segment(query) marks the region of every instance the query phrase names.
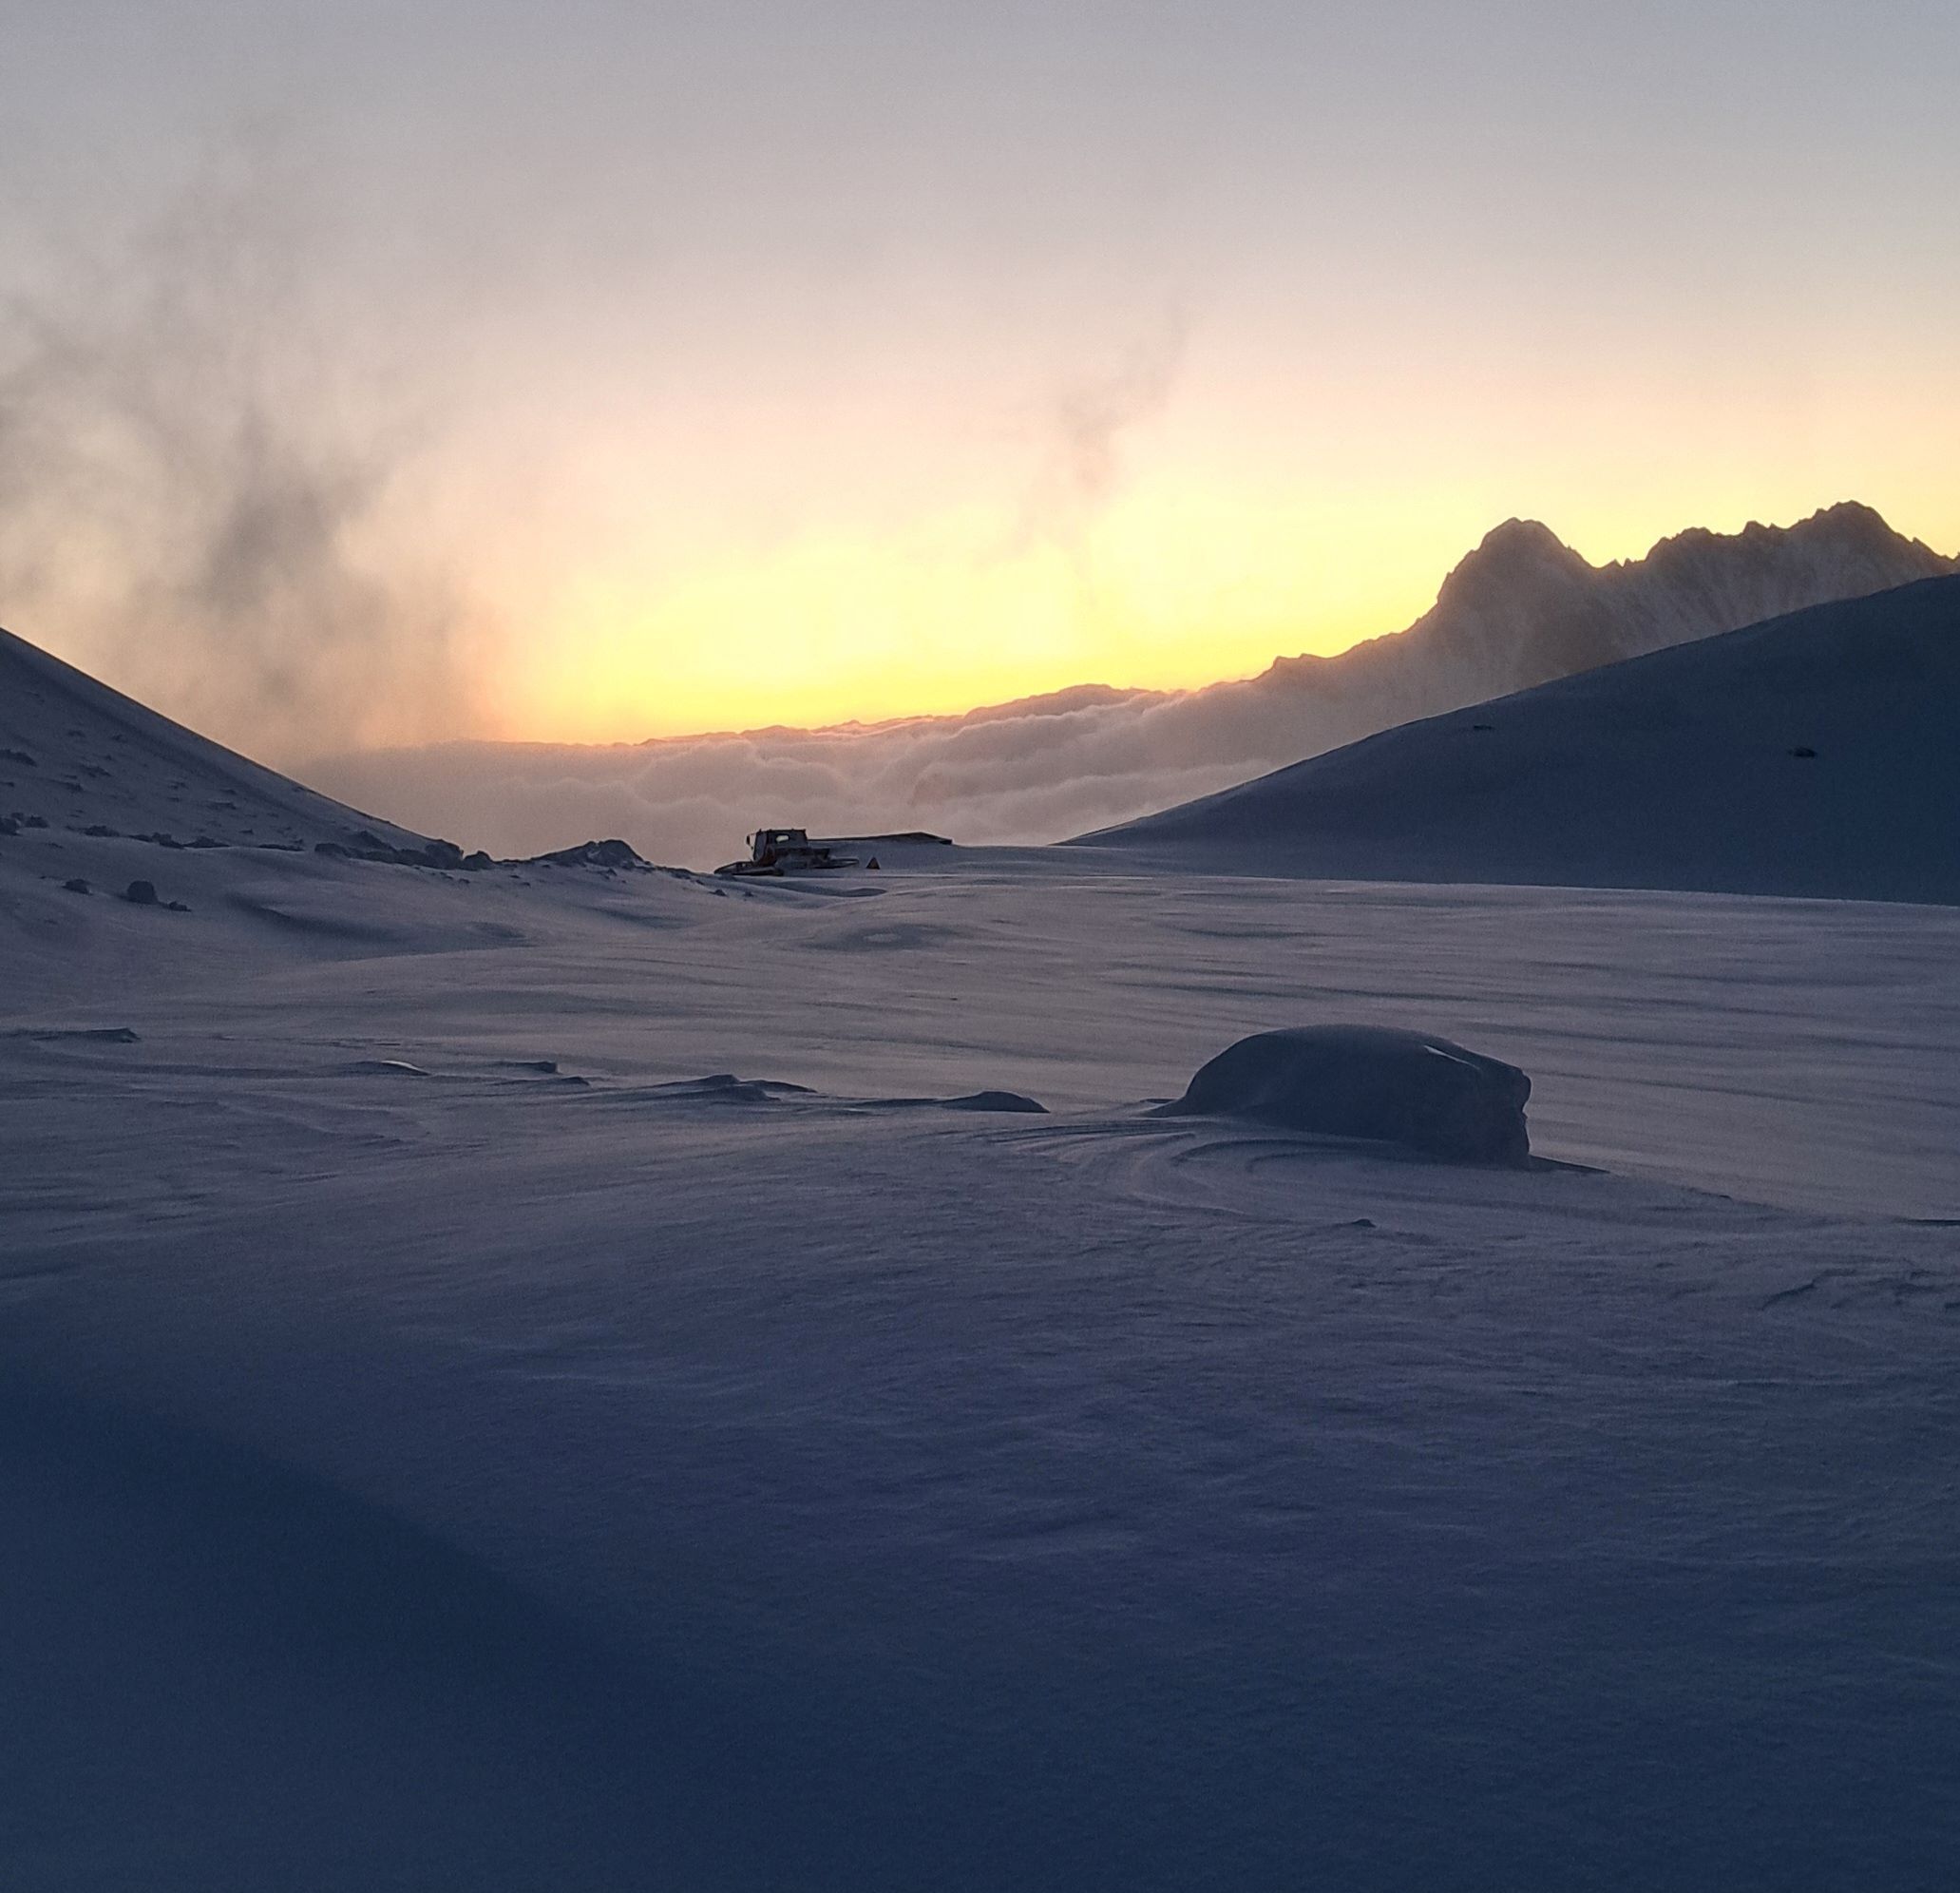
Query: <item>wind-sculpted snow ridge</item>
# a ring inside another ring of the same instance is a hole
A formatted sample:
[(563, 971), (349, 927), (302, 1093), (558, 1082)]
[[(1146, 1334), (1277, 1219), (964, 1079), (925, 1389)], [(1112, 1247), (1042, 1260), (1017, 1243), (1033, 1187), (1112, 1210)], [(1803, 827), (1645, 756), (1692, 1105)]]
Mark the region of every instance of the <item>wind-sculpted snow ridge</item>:
[(1258, 677), (1181, 692), (1087, 685), (954, 716), (811, 730), (775, 728), (605, 746), (462, 742), (330, 757), (314, 772), (338, 793), (439, 832), (468, 832), (502, 853), (533, 853), (575, 832), (621, 833), (653, 858), (709, 869), (760, 820), (794, 820), (814, 834), (862, 835), (923, 827), (975, 845), (1045, 843), (1198, 797), (1391, 727), (1666, 646), (1718, 634), (1817, 603), (1860, 596), (1952, 571), (1953, 561), (1892, 530), (1870, 507), (1842, 504), (1786, 528), (1753, 525), (1732, 536), (1694, 529), (1659, 542), (1644, 559), (1594, 567), (1535, 522), (1500, 525), (1443, 582), (1436, 605), (1407, 629), (1330, 657), (1282, 657)]
[(730, 1072), (658, 1084), (626, 1096), (632, 1104), (750, 1108), (802, 1102), (823, 1109), (866, 1112), (942, 1110), (971, 1114), (1046, 1115), (1046, 1106), (1022, 1094), (993, 1088), (949, 1097), (909, 1097), (855, 1099), (826, 1095), (809, 1086), (783, 1080), (744, 1079)]
[(1334, 879), (1634, 888), (1960, 905), (1960, 578), (1943, 578), (1783, 618), (1384, 733), (1212, 796), (1083, 839), (1085, 844), (1187, 869)]
[(1531, 1155), (1524, 1108), (1532, 1089), (1529, 1078), (1518, 1068), (1432, 1035), (1388, 1027), (1346, 1024), (1280, 1029), (1243, 1039), (1202, 1066), (1180, 1099), (1158, 1108), (1157, 1115), (1236, 1117), (1302, 1132), (1399, 1144), (1429, 1156), (1469, 1162), (1522, 1165)]

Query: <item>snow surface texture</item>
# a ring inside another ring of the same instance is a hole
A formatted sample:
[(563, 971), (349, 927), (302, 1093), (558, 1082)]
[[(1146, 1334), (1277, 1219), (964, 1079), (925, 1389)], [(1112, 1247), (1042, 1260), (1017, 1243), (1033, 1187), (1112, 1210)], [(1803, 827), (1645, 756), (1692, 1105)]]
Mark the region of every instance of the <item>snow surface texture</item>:
[(1694, 529), (1659, 543), (1645, 559), (1594, 568), (1540, 525), (1514, 521), (1497, 528), (1446, 579), (1435, 607), (1413, 626), (1334, 658), (1283, 658), (1258, 678), (1180, 694), (1086, 686), (961, 716), (819, 730), (771, 729), (625, 746), (460, 743), (326, 758), (308, 772), (336, 794), (427, 830), (504, 853), (534, 854), (579, 834), (623, 835), (652, 858), (708, 869), (737, 851), (738, 838), (759, 823), (792, 818), (819, 833), (848, 834), (923, 827), (972, 844), (1044, 842), (1126, 820), (1404, 722), (1823, 602), (1874, 592), (1953, 570), (1952, 561), (1892, 531), (1870, 508), (1846, 504), (1786, 529), (1753, 526), (1733, 536)]
[(1180, 1099), (1160, 1108), (1160, 1115), (1240, 1118), (1312, 1134), (1381, 1141), (1457, 1161), (1522, 1164), (1531, 1154), (1524, 1110), (1532, 1085), (1522, 1070), (1431, 1035), (1379, 1026), (1322, 1025), (1276, 1030), (1243, 1039), (1202, 1066)]
[(1808, 612), (1543, 686), (1506, 699), (1408, 726), (1085, 841), (1228, 871), (1428, 881), (1642, 887), (1960, 904), (1960, 578), (1945, 578)]
[[(1945, 1887), (1960, 1840), (1960, 1607), (1951, 1494), (1960, 1481), (1960, 910), (1684, 895), (1323, 884), (1132, 871), (1115, 851), (922, 851), (920, 869), (751, 887), (568, 862), (461, 874), (257, 849), (181, 850), (51, 827), (0, 839), (0, 1882), (24, 1893), (84, 1887), (904, 1889)], [(1243, 1119), (1151, 1116), (1220, 1046), (1280, 1023), (1432, 1027), (1532, 1073), (1532, 1137), (1547, 1170), (1416, 1163)], [(67, 894), (147, 876), (188, 911)], [(1005, 1092), (1047, 1114), (949, 1108)]]
[(0, 819), (67, 829), (106, 828), (131, 835), (162, 835), (181, 847), (209, 842), (226, 846), (302, 848), (366, 829), (390, 847), (420, 846), (425, 838), (341, 805), (178, 725), (6, 631), (0, 629)]

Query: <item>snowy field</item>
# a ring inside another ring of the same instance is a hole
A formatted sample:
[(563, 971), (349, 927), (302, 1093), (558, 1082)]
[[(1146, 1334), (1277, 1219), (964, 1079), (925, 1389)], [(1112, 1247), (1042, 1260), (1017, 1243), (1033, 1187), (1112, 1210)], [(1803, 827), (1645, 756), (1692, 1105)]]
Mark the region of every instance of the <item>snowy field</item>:
[[(1708, 896), (1154, 877), (1094, 850), (953, 855), (894, 873), (753, 889), (567, 867), (460, 874), (241, 849), (175, 850), (51, 829), (0, 840), (0, 1324), (9, 1556), (0, 1562), (0, 1881), (10, 1888), (1911, 1888), (1950, 1886), (1960, 1851), (1960, 909)], [(1537, 1170), (1475, 1170), (1145, 1108), (1245, 1033), (1337, 1020), (1422, 1027), (1526, 1070)], [(76, 874), (103, 889), (147, 877), (186, 913), (64, 891)], [(1047, 1115), (949, 1108), (983, 1089), (1025, 1094)]]

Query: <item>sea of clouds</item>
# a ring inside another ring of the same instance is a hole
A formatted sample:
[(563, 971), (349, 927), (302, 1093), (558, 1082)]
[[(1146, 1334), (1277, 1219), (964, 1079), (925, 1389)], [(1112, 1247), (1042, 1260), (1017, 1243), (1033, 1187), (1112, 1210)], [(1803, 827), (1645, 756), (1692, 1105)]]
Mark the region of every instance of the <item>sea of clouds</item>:
[(975, 845), (1053, 841), (1211, 792), (1296, 758), (1302, 737), (1299, 707), (1259, 680), (1177, 695), (1089, 687), (953, 717), (806, 731), (781, 729), (603, 746), (463, 742), (330, 756), (305, 772), (314, 787), (387, 817), (505, 855), (530, 854), (589, 837), (620, 836), (661, 862), (708, 868), (739, 852), (747, 831), (791, 822), (820, 833), (847, 835), (923, 829)]

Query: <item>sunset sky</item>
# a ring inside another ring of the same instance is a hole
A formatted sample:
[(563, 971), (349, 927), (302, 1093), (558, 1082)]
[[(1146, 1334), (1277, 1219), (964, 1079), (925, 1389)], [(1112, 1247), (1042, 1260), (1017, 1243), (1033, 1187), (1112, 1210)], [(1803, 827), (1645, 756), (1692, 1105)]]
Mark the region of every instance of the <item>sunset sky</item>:
[[(857, 4), (504, 4), (70, 0), (11, 14), (0, 81), (9, 186), (0, 202), (0, 621), (240, 740), (274, 717), (275, 747), (464, 734), (592, 739), (958, 709), (1076, 682), (1194, 684), (1400, 626), (1428, 605), (1445, 570), (1497, 520), (1535, 515), (1595, 561), (1638, 554), (1665, 531), (1790, 519), (1855, 497), (1946, 552), (1960, 550), (1960, 40), (1949, 4), (1374, 5)], [(239, 506), (251, 482), (287, 496), (276, 520)]]

